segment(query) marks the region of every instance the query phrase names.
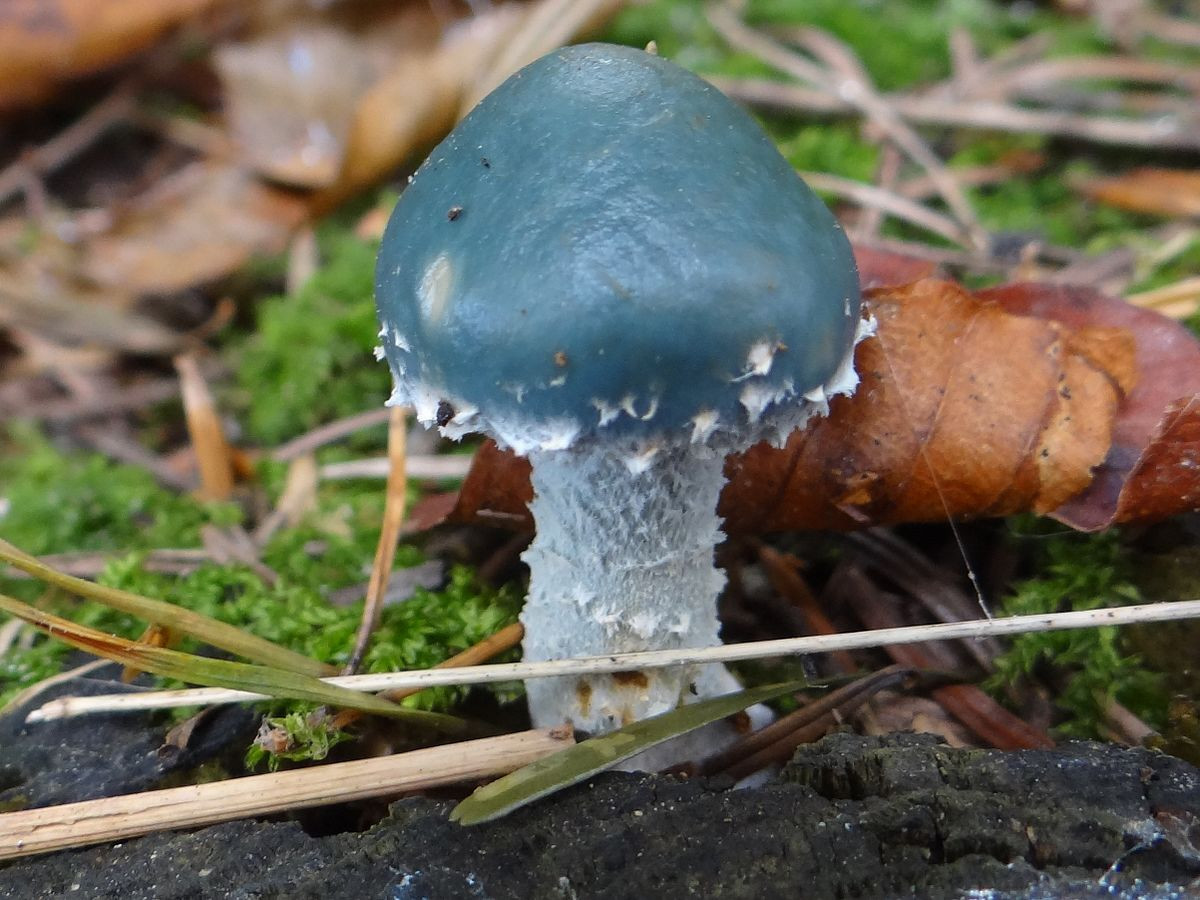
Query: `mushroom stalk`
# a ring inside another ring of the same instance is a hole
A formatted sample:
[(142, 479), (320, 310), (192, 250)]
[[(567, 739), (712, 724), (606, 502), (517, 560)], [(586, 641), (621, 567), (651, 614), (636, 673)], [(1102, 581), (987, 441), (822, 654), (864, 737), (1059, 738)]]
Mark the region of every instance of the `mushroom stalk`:
[[(631, 455), (630, 448), (590, 439), (565, 450), (531, 452), (536, 538), (524, 555), (531, 574), (529, 596), (521, 617), (525, 627), (524, 660), (531, 661), (642, 650), (719, 645), (717, 598), (726, 578), (714, 565), (714, 546), (721, 538), (719, 518), (715, 511), (724, 479), (722, 454), (687, 442), (663, 446), (648, 459)], [(582, 731), (603, 732), (674, 708), (690, 699), (737, 690), (737, 684), (723, 666), (711, 665), (575, 678), (544, 679), (527, 683), (533, 721), (539, 725), (569, 720)]]

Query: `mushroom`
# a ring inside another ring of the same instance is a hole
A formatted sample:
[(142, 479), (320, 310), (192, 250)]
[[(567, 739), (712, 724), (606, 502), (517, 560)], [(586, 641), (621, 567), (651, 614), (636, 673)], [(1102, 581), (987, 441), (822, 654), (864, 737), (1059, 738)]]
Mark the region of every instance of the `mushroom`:
[[(382, 239), (376, 285), (382, 347), (395, 379), (391, 404), (412, 404), (420, 421), (452, 438), (479, 431), (530, 459), (536, 538), (523, 556), (531, 571), (524, 613), (526, 661), (719, 644), (716, 601), (725, 579), (714, 563), (724, 456), (766, 439), (779, 443), (814, 416), (827, 413), (829, 397), (854, 390), (853, 346), (865, 334), (857, 275), (849, 243), (835, 220), (746, 113), (697, 76), (656, 56), (621, 46), (587, 44), (558, 50), (519, 71), (481, 102), (430, 155), (401, 196)], [(526, 684), (532, 719), (539, 726), (571, 720), (577, 729), (599, 732), (739, 687), (724, 666), (710, 665), (590, 677), (543, 679)]]

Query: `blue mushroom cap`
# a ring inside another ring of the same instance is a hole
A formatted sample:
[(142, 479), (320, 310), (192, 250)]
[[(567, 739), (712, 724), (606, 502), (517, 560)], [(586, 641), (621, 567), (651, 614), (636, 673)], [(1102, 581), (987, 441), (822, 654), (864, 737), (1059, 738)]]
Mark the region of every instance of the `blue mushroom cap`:
[(833, 383), (846, 366), (860, 321), (860, 290), (850, 245), (836, 221), (746, 113), (701, 79), (664, 59), (627, 47), (591, 43), (558, 50), (519, 71), (480, 103), (432, 153), (399, 199), (384, 236), (377, 267), (376, 289), (383, 350), (396, 378), (395, 402), (414, 403), (423, 421), (437, 420), (450, 435), (485, 430), (519, 451), (558, 448), (598, 432), (641, 441), (678, 431), (696, 440), (756, 423), (762, 415)]

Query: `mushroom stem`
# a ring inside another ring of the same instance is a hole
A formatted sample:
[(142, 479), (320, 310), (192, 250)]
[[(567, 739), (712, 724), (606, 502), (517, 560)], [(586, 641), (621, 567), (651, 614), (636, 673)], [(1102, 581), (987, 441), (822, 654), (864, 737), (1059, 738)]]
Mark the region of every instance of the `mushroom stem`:
[[(650, 456), (635, 453), (629, 443), (586, 440), (569, 449), (530, 453), (537, 536), (523, 557), (531, 569), (530, 594), (521, 617), (526, 630), (524, 658), (528, 661), (653, 649), (708, 646), (720, 643), (716, 603), (726, 577), (713, 565), (713, 547), (721, 537), (716, 505), (724, 481), (722, 454), (684, 441), (662, 445)], [(677, 707), (681, 702), (736, 690), (738, 685), (721, 664), (574, 678), (545, 679), (526, 683), (534, 723), (559, 723), (567, 719), (584, 732), (604, 732)]]

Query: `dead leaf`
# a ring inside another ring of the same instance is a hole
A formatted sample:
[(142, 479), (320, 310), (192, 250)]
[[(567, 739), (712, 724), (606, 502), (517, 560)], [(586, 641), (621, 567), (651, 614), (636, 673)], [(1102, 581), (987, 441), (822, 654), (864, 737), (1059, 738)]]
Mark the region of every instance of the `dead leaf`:
[(1112, 445), (1089, 487), (1053, 511), (1053, 517), (1085, 532), (1099, 530), (1119, 522), (1147, 521), (1200, 507), (1200, 345), (1188, 329), (1169, 318), (1082, 287), (1035, 285), (1015, 285), (983, 292), (982, 296), (1017, 314), (1038, 316), (1073, 329), (1118, 329), (1132, 336), (1135, 345), (1134, 370), (1138, 377), (1121, 406), (1113, 427)]
[[(231, 130), (246, 163), (273, 180), (298, 187), (323, 188), (333, 185), (343, 164), (347, 141), (364, 95), (391, 70), (407, 61), (422, 62), (440, 46), (447, 19), (427, 4), (385, 4), (312, 14), (269, 17), (259, 32), (216, 48), (213, 61), (224, 87), (224, 105)], [(416, 91), (424, 88), (418, 76), (411, 85)]]
[[(727, 461), (729, 482), (719, 508), (728, 533), (757, 533), (790, 529), (850, 529), (878, 524), (1004, 515), (1026, 510), (1050, 511), (1089, 485), (1091, 469), (1104, 459), (1134, 346), (1108, 328), (1074, 331), (1056, 323), (1011, 313), (946, 281), (924, 280), (906, 286), (868, 291), (868, 304), (878, 323), (878, 336), (859, 345), (856, 365), (863, 383), (851, 398), (836, 397), (829, 417), (796, 434), (781, 451), (761, 444)], [(528, 463), (485, 443), (462, 489), (454, 519), (513, 527), (530, 527)]]
[(1153, 168), (1141, 168), (1114, 177), (1084, 180), (1079, 185), (1080, 190), (1087, 196), (1099, 202), (1125, 210), (1162, 216), (1200, 218), (1200, 171)]
[(165, 31), (216, 6), (221, 0), (24, 0), (6, 0), (0, 4), (0, 112), (33, 104), (52, 94), (62, 82), (106, 68), (153, 44)]
[(282, 252), (293, 229), (305, 219), (306, 207), (298, 196), (261, 184), (249, 171), (227, 163), (215, 161), (189, 164), (142, 195), (128, 208), (119, 212), (112, 228), (85, 243), (79, 271), (98, 286), (135, 294), (168, 294), (220, 279), (239, 268), (251, 256)]

